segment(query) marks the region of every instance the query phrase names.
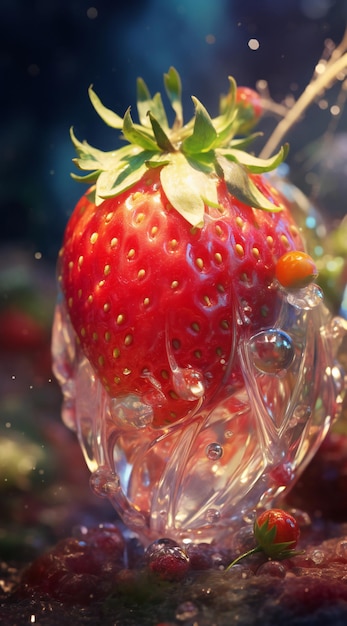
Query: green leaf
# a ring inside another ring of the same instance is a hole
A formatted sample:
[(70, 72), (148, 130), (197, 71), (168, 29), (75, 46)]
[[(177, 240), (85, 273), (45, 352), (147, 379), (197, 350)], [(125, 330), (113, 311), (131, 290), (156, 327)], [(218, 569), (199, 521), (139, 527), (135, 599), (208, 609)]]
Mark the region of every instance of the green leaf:
[(183, 116), (181, 96), (182, 90), (180, 77), (177, 71), (171, 66), (168, 73), (164, 74), (164, 85), (169, 99), (172, 107), (176, 115), (176, 119), (174, 125), (176, 127), (180, 127), (183, 122)]
[(213, 125), (212, 120), (204, 106), (194, 97), (192, 97), (195, 107), (195, 119), (193, 133), (182, 142), (182, 150), (184, 153), (191, 154), (209, 151), (212, 147), (217, 137), (217, 132)]
[(171, 157), (167, 159), (167, 155), (157, 154), (159, 155), (155, 155), (152, 159), (146, 160), (146, 167), (154, 169), (158, 167), (163, 167), (161, 166), (166, 165), (171, 161)]
[(203, 226), (205, 206), (205, 201), (214, 205), (218, 203), (216, 180), (208, 175), (192, 167), (182, 153), (176, 153), (172, 155), (170, 163), (163, 167), (160, 173), (161, 181), (164, 191), (169, 201), (172, 205), (192, 226), (199, 227)]
[(227, 94), (220, 97), (220, 116), (232, 116), (235, 107), (236, 97), (237, 85), (235, 79), (231, 76), (228, 77), (229, 83), (229, 90)]
[(123, 119), (113, 111), (107, 108), (103, 105), (91, 86), (90, 86), (88, 90), (89, 96), (92, 104), (94, 108), (103, 121), (108, 125), (113, 128), (122, 129), (123, 123)]
[(76, 151), (79, 156), (79, 161), (91, 161), (95, 164), (102, 164), (105, 160), (105, 155), (106, 153), (90, 146), (86, 141), (81, 142), (77, 139), (75, 135), (72, 126), (70, 129), (70, 135), (71, 139)]
[(148, 135), (143, 128), (138, 126), (133, 123), (130, 112), (130, 106), (126, 112), (124, 117), (123, 124), (123, 135), (129, 142), (139, 146), (145, 150), (158, 150), (155, 140)]
[(254, 140), (263, 136), (263, 132), (256, 132), (251, 134), (246, 137), (238, 137), (234, 139), (230, 142), (229, 147), (233, 149), (243, 149), (248, 147)]
[(138, 182), (147, 170), (147, 166), (143, 165), (134, 171), (130, 168), (124, 169), (121, 173), (117, 170), (113, 171), (102, 172), (99, 177), (96, 184), (96, 204), (99, 205), (104, 199), (117, 196), (131, 187), (137, 182)]
[(229, 76), (229, 89), (228, 94), (221, 97), (220, 102), (220, 115), (212, 120), (218, 133), (222, 133), (226, 127), (228, 127), (230, 123), (235, 117), (236, 111), (235, 107), (236, 93), (237, 86), (235, 80)]
[(251, 179), (246, 169), (243, 165), (231, 161), (224, 157), (217, 155), (217, 169), (220, 169), (220, 174), (224, 177), (229, 191), (233, 195), (242, 202), (250, 206), (271, 212), (280, 212), (282, 209), (271, 202), (261, 193)]
[(271, 171), (277, 168), (287, 156), (289, 148), (289, 144), (285, 144), (279, 151), (279, 152), (268, 159), (262, 159), (255, 156), (242, 150), (233, 149), (231, 150), (224, 150), (222, 149), (218, 152), (228, 159), (239, 163), (246, 166), (248, 170), (254, 173), (259, 173)]
[(150, 108), (151, 96), (147, 86), (143, 79), (140, 76), (137, 80), (137, 107), (139, 119), (140, 123), (145, 126), (149, 126), (148, 112)]
[(71, 177), (78, 182), (88, 183), (95, 182), (98, 178), (102, 171), (103, 170), (93, 170), (95, 171), (88, 173), (90, 174), (82, 175), (76, 175), (75, 173), (71, 173)]
[(173, 152), (174, 148), (171, 143), (169, 139), (158, 120), (152, 114), (149, 110), (148, 114), (152, 127), (153, 131), (158, 147), (165, 152)]
[(165, 110), (160, 93), (156, 93), (152, 99), (149, 91), (145, 83), (142, 78), (137, 78), (137, 106), (140, 123), (145, 126), (150, 126), (149, 122), (148, 113), (151, 112), (153, 116), (157, 119), (162, 128), (169, 129), (168, 122)]

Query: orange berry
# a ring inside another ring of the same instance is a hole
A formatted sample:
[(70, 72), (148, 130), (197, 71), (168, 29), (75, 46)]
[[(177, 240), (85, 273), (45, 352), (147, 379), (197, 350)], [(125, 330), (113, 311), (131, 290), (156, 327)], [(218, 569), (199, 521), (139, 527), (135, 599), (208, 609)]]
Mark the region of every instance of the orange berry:
[(283, 287), (290, 289), (295, 289), (304, 287), (315, 280), (318, 274), (317, 266), (311, 256), (304, 252), (300, 251), (290, 251), (281, 256), (277, 262), (275, 270), (275, 274), (278, 281)]

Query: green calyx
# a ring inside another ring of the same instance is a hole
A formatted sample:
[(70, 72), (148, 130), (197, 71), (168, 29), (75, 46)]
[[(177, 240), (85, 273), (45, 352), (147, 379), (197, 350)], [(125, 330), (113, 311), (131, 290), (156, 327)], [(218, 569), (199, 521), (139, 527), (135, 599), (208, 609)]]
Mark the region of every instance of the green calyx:
[(134, 124), (129, 107), (123, 118), (104, 106), (90, 86), (89, 96), (95, 110), (107, 125), (122, 132), (126, 145), (112, 152), (103, 152), (77, 139), (71, 128), (71, 138), (78, 155), (74, 162), (80, 170), (90, 172), (84, 175), (71, 174), (75, 180), (90, 183), (96, 183), (95, 202), (97, 206), (107, 198), (114, 197), (133, 186), (149, 168), (160, 167), (161, 184), (170, 203), (192, 226), (199, 227), (203, 225), (205, 205), (218, 206), (217, 184), (220, 178), (224, 178), (230, 192), (241, 201), (257, 208), (273, 212), (281, 210), (264, 196), (257, 188), (249, 174), (266, 172), (275, 169), (287, 155), (288, 145), (283, 146), (277, 154), (268, 159), (260, 159), (244, 151), (256, 134), (245, 137), (236, 137), (244, 122), (242, 108), (236, 104), (236, 82), (229, 76), (229, 93), (221, 99), (219, 115), (212, 119), (205, 108), (197, 98), (192, 97), (196, 115), (184, 125), (181, 96), (181, 81), (177, 72), (172, 66), (164, 77), (165, 90), (175, 115), (174, 123), (170, 128), (160, 93), (155, 94), (152, 98), (144, 81), (140, 77), (137, 82), (137, 106), (139, 122)]

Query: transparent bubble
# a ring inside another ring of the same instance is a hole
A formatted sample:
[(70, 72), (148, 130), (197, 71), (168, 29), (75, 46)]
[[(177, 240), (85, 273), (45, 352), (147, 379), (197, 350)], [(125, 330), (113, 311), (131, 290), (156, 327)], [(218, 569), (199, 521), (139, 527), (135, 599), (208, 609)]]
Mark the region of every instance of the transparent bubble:
[(343, 539), (337, 543), (336, 548), (336, 555), (342, 559), (346, 561), (347, 561), (347, 540), (345, 539)]
[(296, 406), (294, 410), (291, 418), (289, 422), (289, 427), (294, 427), (300, 424), (305, 423), (306, 423), (309, 418), (311, 417), (312, 411), (311, 407), (306, 405), (301, 405), (301, 404)]
[(212, 508), (209, 509), (208, 508), (205, 514), (206, 521), (209, 523), (214, 523), (220, 519), (220, 511), (216, 509)]
[(90, 485), (94, 493), (99, 496), (104, 497), (112, 497), (113, 494), (119, 491), (120, 487), (120, 481), (118, 475), (111, 471), (105, 466), (100, 466), (97, 470), (92, 473), (90, 477)]
[(314, 563), (318, 565), (322, 564), (324, 562), (325, 558), (326, 555), (325, 555), (324, 551), (317, 549), (311, 553), (311, 558)]
[(263, 575), (271, 576), (277, 578), (285, 578), (287, 571), (287, 569), (284, 564), (277, 561), (268, 561), (260, 566), (255, 573), (259, 576), (265, 576)]
[(176, 392), (179, 397), (185, 400), (192, 401), (202, 398), (205, 392), (202, 375), (198, 372), (191, 368), (180, 368), (176, 367), (173, 371), (173, 385)]
[(256, 334), (250, 339), (249, 346), (252, 359), (255, 366), (260, 372), (270, 374), (279, 374), (288, 369), (293, 361), (295, 355), (295, 351), (292, 339), (287, 333), (279, 329), (267, 329)]
[(206, 447), (206, 455), (209, 459), (214, 461), (218, 460), (222, 457), (223, 453), (223, 447), (218, 443), (213, 442), (213, 443), (208, 444)]

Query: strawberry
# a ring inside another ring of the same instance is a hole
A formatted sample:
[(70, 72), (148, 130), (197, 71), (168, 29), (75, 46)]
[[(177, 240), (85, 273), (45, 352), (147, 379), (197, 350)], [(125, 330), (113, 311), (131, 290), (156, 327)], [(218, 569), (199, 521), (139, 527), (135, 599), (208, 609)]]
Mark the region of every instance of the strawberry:
[(287, 512), (282, 509), (269, 509), (260, 514), (254, 521), (253, 530), (256, 546), (239, 556), (226, 567), (226, 571), (230, 570), (233, 566), (245, 558), (254, 554), (262, 553), (272, 560), (278, 561), (290, 558), (303, 553), (304, 552), (295, 550), (300, 537), (300, 529), (297, 520)]
[(68, 313), (81, 348), (111, 397), (128, 399), (153, 427), (159, 428), (196, 413), (243, 383), (236, 346), (252, 333), (273, 326), (278, 312), (281, 288), (275, 278), (277, 260), (290, 250), (303, 250), (303, 242), (285, 200), (263, 174), (277, 167), (286, 154), (286, 146), (270, 159), (262, 160), (245, 151), (253, 136), (240, 137), (240, 132), (249, 122), (249, 107), (245, 105), (245, 90), (241, 101), (234, 80), (229, 78), (229, 93), (221, 99), (220, 115), (212, 119), (202, 104), (194, 96), (195, 115), (187, 124), (183, 124), (180, 77), (172, 67), (164, 78), (165, 88), (175, 114), (173, 125), (169, 126), (160, 94), (151, 97), (143, 79), (138, 79), (138, 105), (139, 123), (134, 123), (128, 108), (123, 119), (105, 107), (90, 87), (89, 94), (95, 109), (107, 124), (121, 131), (127, 144), (117, 150), (104, 153), (78, 140), (72, 129), (71, 136), (77, 152), (76, 166), (89, 174), (74, 178), (93, 184), (78, 203), (68, 223), (60, 253), (59, 278)]

